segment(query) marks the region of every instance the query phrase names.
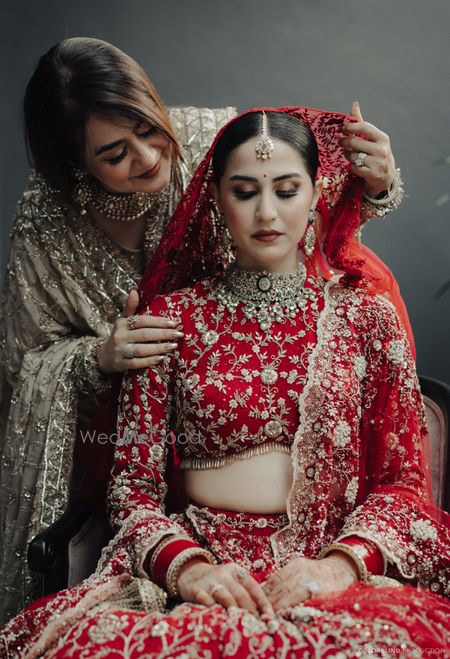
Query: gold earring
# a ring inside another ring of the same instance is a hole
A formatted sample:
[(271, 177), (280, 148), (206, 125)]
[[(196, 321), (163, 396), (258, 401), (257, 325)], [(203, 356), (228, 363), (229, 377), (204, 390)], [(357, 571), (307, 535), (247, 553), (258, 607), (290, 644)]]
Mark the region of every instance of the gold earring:
[(310, 209), (308, 216), (308, 227), (304, 239), (304, 251), (307, 256), (311, 256), (314, 250), (315, 246), (316, 238), (314, 226), (316, 217), (315, 209)]
[(79, 205), (81, 214), (84, 215), (87, 213), (86, 207), (93, 197), (93, 192), (86, 178), (85, 174), (82, 170), (75, 168), (72, 169), (75, 180), (74, 188), (72, 193), (72, 197), (77, 204)]

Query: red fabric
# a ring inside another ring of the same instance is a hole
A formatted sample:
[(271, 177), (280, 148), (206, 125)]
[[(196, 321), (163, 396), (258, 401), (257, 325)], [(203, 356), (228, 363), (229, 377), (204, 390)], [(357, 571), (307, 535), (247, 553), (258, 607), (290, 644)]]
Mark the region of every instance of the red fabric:
[[(239, 608), (227, 611), (219, 605), (208, 607), (184, 603), (165, 613), (148, 613), (117, 607), (101, 606), (93, 615), (84, 615), (96, 602), (87, 603), (86, 599), (95, 584), (88, 582), (30, 605), (0, 632), (0, 657), (27, 656), (26, 651), (33, 651), (32, 656), (67, 657), (127, 656), (133, 659), (144, 657), (180, 657), (191, 656), (197, 659), (218, 659), (224, 656), (246, 659), (251, 656), (267, 659), (294, 657), (306, 659), (311, 656), (334, 657), (340, 653), (349, 659), (370, 654), (403, 657), (429, 655), (445, 657), (450, 645), (448, 622), (450, 618), (450, 603), (445, 599), (426, 590), (420, 591), (409, 586), (376, 588), (358, 582), (343, 592), (312, 596), (296, 609), (291, 609), (273, 618), (267, 615), (256, 617)], [(196, 523), (210, 547), (220, 547), (221, 560), (235, 562), (245, 567), (260, 584), (276, 569), (270, 543), (270, 536), (260, 524), (265, 521), (272, 531), (285, 523), (285, 515), (251, 515), (199, 506)], [(97, 588), (107, 588), (110, 595), (120, 586), (120, 578), (109, 576), (109, 582), (97, 583)], [(183, 519), (184, 528), (194, 537), (196, 533), (190, 521)], [(64, 618), (70, 608), (73, 616)]]

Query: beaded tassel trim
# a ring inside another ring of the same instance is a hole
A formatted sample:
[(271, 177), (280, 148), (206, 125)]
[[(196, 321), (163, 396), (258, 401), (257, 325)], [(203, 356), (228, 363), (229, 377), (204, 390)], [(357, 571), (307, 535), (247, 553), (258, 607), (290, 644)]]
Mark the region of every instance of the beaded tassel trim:
[(273, 451), (287, 454), (291, 454), (291, 447), (287, 445), (273, 442), (268, 442), (261, 445), (249, 448), (237, 453), (205, 458), (186, 458), (181, 461), (180, 469), (189, 469), (204, 470), (218, 468), (259, 455), (266, 454)]

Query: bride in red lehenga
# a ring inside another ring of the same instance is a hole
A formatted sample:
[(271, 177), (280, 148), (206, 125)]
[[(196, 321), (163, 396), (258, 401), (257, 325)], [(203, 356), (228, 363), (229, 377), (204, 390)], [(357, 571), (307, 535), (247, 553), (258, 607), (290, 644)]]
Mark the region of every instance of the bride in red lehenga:
[[(432, 506), (424, 456), (425, 417), (407, 333), (395, 309), (402, 311), (400, 297), (382, 263), (356, 240), (363, 184), (353, 175), (340, 143), (346, 116), (304, 108), (252, 110), (234, 119), (219, 134), (178, 205), (141, 285), (142, 312), (176, 319), (185, 334), (177, 351), (163, 358), (156, 368), (129, 372), (122, 385), (118, 442), (109, 493), (110, 515), (117, 535), (104, 551), (96, 573), (80, 585), (34, 603), (13, 619), (0, 633), (1, 656), (48, 657), (356, 657), (371, 654), (383, 657), (449, 656), (450, 538), (448, 516)], [(174, 459), (184, 474), (188, 503), (183, 511), (166, 516), (164, 501)]]

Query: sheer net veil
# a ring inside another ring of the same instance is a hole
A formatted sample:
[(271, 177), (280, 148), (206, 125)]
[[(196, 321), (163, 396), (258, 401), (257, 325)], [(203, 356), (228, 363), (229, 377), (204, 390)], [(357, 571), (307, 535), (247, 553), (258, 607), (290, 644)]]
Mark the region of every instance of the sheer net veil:
[[(349, 163), (339, 143), (345, 123), (356, 119), (343, 114), (300, 107), (257, 108), (246, 111), (234, 118), (231, 122), (248, 113), (274, 112), (287, 113), (296, 117), (312, 130), (318, 145), (320, 164), (317, 176), (326, 184), (317, 206), (319, 215), (318, 238), (313, 254), (304, 261), (310, 273), (321, 275), (328, 280), (335, 271), (342, 274), (341, 282), (349, 287), (362, 286), (374, 293), (382, 293), (394, 304), (402, 321), (414, 355), (414, 340), (407, 313), (396, 282), (389, 268), (369, 249), (360, 243), (355, 234), (360, 226), (360, 208), (363, 191), (363, 181), (351, 172)], [(169, 292), (190, 285), (204, 278), (219, 278), (233, 258), (211, 189), (213, 179), (212, 160), (216, 145), (227, 125), (218, 134), (208, 152), (200, 164), (167, 225), (158, 249), (148, 264), (140, 286), (141, 308), (146, 307), (157, 294)], [(333, 205), (328, 201), (333, 197)]]

